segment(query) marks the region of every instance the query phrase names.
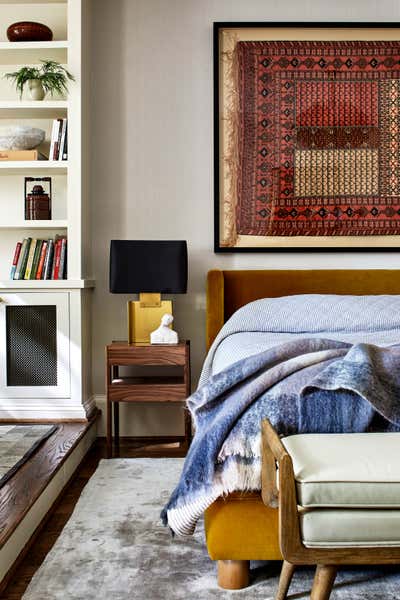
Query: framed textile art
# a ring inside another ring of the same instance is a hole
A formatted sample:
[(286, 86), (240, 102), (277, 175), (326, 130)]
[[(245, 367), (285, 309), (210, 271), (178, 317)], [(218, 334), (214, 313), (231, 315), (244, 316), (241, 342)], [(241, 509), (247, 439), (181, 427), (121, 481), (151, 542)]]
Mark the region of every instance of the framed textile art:
[(215, 111), (215, 251), (326, 250), (391, 250), (400, 248), (400, 27), (393, 23), (214, 23)]

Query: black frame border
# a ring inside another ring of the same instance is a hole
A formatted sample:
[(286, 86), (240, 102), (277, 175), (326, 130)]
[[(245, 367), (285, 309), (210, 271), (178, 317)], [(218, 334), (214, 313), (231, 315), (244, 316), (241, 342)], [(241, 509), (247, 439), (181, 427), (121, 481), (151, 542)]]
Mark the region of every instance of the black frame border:
[(219, 171), (219, 151), (220, 147), (219, 124), (219, 112), (220, 108), (219, 87), (219, 31), (226, 28), (255, 28), (292, 27), (299, 28), (303, 27), (312, 28), (368, 28), (372, 29), (383, 28), (400, 28), (400, 22), (396, 21), (375, 22), (361, 22), (353, 21), (339, 22), (317, 21), (306, 22), (293, 21), (285, 22), (280, 21), (268, 22), (235, 22), (213, 22), (213, 109), (214, 113), (213, 126), (214, 161), (214, 253), (258, 253), (317, 252), (341, 253), (346, 252), (398, 252), (400, 248), (400, 234), (399, 238), (399, 246), (379, 247), (355, 247), (351, 246), (333, 247), (323, 247), (318, 246), (308, 247), (226, 247), (220, 246), (219, 186), (220, 182)]

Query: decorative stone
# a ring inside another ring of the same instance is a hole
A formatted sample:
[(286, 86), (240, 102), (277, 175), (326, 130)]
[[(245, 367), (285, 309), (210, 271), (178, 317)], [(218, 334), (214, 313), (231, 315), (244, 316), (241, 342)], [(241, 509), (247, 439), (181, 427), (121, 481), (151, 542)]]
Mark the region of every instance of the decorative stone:
[(151, 332), (150, 337), (151, 344), (177, 344), (179, 340), (177, 332), (173, 330), (169, 327), (173, 321), (173, 316), (167, 313), (162, 316), (160, 325), (155, 331)]
[(31, 150), (39, 146), (45, 140), (45, 131), (41, 129), (29, 126), (17, 125), (12, 126), (0, 126), (0, 151), (9, 150)]

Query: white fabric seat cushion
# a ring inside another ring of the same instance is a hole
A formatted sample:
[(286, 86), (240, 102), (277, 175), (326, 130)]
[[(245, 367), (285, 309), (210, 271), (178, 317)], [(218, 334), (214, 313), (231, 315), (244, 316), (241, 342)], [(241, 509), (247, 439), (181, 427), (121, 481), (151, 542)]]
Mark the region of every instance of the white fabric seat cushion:
[(311, 509), (300, 514), (300, 524), (302, 540), (306, 547), (365, 547), (400, 546), (400, 510), (378, 509)]
[(304, 507), (400, 508), (400, 433), (363, 433), (359, 434), (301, 434), (283, 438), (282, 442), (292, 458), (297, 488), (298, 504)]

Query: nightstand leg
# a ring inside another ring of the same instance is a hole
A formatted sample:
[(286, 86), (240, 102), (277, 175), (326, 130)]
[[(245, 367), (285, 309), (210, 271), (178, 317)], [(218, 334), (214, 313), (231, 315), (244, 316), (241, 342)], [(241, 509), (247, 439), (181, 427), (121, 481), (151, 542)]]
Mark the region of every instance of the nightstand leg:
[(110, 372), (110, 367), (108, 357), (108, 347), (106, 347), (106, 364), (105, 375), (106, 399), (106, 454), (107, 458), (112, 458), (112, 409), (109, 391), (111, 381)]
[(115, 444), (116, 456), (118, 456), (119, 458), (120, 453), (120, 449), (119, 428), (119, 404), (118, 402), (114, 402), (114, 436)]
[(107, 458), (112, 458), (112, 404), (108, 397), (107, 399), (107, 429), (106, 438), (107, 436), (106, 444), (106, 448)]

